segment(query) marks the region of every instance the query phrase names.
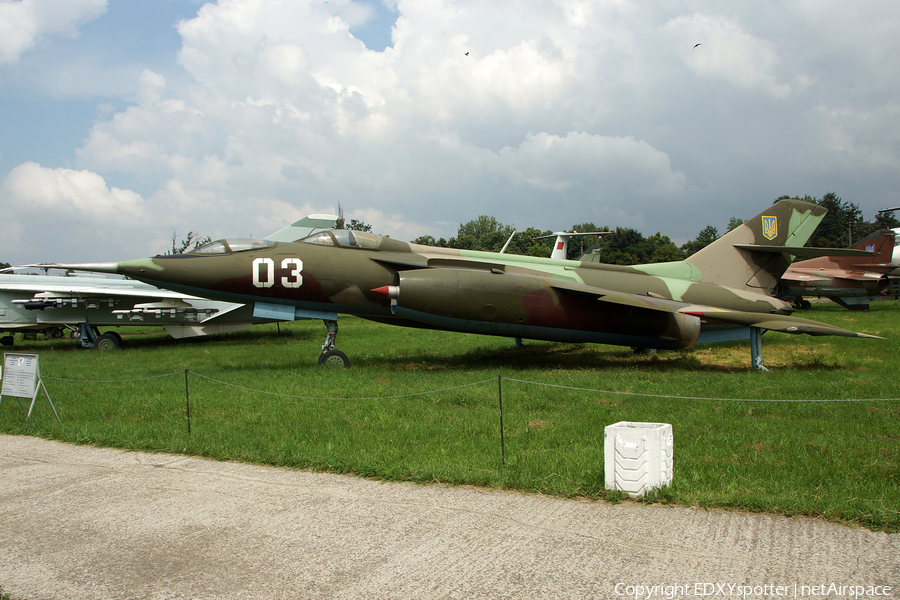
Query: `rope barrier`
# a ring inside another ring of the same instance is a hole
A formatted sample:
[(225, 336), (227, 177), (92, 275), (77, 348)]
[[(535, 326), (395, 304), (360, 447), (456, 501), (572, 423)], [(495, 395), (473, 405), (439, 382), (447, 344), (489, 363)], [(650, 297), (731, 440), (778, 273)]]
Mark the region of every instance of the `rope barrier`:
[(131, 382), (151, 380), (174, 376), (183, 374), (183, 370), (178, 372), (160, 375), (140, 378), (113, 380), (93, 380), (71, 379), (60, 378), (43, 376), (41, 379), (65, 382), (84, 383), (110, 383)]
[[(508, 378), (499, 377), (504, 380), (517, 383), (601, 394), (620, 395), (640, 397), (679, 400), (738, 402), (775, 402), (792, 403), (859, 402), (894, 402), (900, 400), (900, 398), (832, 399), (769, 399), (701, 397), (655, 394), (625, 391), (605, 390), (568, 386)], [(494, 378), (447, 388), (387, 396), (356, 397), (340, 398), (346, 400), (365, 400), (394, 399), (426, 395), (451, 391), (493, 382)], [(312, 400), (323, 400), (334, 399), (334, 397), (303, 396), (266, 391), (234, 384), (190, 371), (190, 374), (210, 381), (245, 391), (288, 398)], [(43, 377), (47, 380), (75, 383), (112, 383), (146, 381), (179, 375), (183, 375), (184, 371), (148, 377), (116, 380), (87, 380)]]
[(900, 399), (896, 398), (876, 399), (745, 399), (738, 399), (703, 397), (680, 396), (672, 395), (658, 395), (635, 392), (630, 392), (603, 390), (566, 386), (521, 380), (510, 378), (503, 378), (507, 381), (564, 389), (604, 394), (623, 395), (654, 398), (685, 400), (722, 401), (729, 402), (791, 402), (806, 403), (829, 402), (877, 402), (896, 401)]
[[(475, 386), (495, 381), (490, 379), (448, 388), (406, 394), (387, 396), (338, 398), (342, 400), (367, 400), (392, 399), (432, 394)], [(247, 391), (289, 398), (318, 400), (325, 400), (336, 399), (333, 397), (322, 397), (298, 396), (249, 388), (226, 382), (193, 372), (191, 374), (204, 379), (232, 387)]]

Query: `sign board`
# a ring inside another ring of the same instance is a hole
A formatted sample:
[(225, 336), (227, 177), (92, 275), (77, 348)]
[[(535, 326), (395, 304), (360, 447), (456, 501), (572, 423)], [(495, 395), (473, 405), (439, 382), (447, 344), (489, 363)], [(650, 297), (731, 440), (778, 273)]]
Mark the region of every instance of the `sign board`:
[(32, 354), (4, 353), (4, 373), (0, 395), (24, 398), (32, 398), (35, 394), (38, 375), (37, 371), (38, 363), (38, 355)]
[(0, 371), (0, 377), (2, 377), (2, 388), (0, 388), (0, 401), (4, 395), (16, 397), (24, 413), (24, 408), (21, 402), (21, 398), (30, 398), (32, 402), (26, 415), (30, 418), (39, 390), (43, 389), (48, 401), (57, 419), (59, 419), (49, 395), (40, 377), (39, 368), (39, 359), (37, 354), (9, 353), (4, 353), (3, 367)]

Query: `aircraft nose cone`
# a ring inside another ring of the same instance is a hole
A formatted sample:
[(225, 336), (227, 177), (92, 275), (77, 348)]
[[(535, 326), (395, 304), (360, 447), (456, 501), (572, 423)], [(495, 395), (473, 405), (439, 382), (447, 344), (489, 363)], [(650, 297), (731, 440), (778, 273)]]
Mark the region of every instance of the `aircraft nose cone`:
[(399, 286), (392, 286), (387, 285), (372, 289), (370, 291), (389, 298), (394, 299), (399, 298)]

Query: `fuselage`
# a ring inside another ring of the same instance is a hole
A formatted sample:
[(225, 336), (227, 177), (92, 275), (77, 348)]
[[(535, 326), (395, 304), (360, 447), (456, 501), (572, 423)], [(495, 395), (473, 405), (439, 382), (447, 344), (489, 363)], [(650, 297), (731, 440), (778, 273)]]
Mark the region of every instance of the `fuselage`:
[[(189, 254), (163, 256), (117, 263), (117, 271), (145, 282), (189, 294), (233, 302), (288, 306), (304, 311), (353, 314), (386, 322), (523, 338), (667, 348), (687, 347), (697, 341), (701, 326), (698, 318), (658, 309), (664, 301), (710, 305), (732, 310), (787, 314), (792, 310), (788, 304), (764, 294), (709, 284), (693, 279), (689, 263), (676, 263), (651, 269), (681, 275), (675, 278), (653, 274), (645, 267), (630, 267), (421, 246), (346, 230), (322, 233), (300, 242), (219, 241)], [(626, 304), (603, 300), (614, 295), (632, 295), (638, 298)]]

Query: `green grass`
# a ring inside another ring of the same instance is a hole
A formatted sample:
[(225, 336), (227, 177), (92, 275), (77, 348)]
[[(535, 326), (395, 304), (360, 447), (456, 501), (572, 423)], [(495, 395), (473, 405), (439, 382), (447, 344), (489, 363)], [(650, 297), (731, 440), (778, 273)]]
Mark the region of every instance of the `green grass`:
[[(191, 454), (215, 458), (352, 474), (388, 480), (478, 485), (553, 495), (619, 501), (623, 496), (604, 490), (603, 428), (618, 421), (671, 422), (675, 438), (675, 474), (673, 483), (647, 501), (819, 517), (891, 532), (900, 531), (900, 404), (898, 391), (900, 303), (875, 303), (870, 313), (853, 313), (822, 304), (803, 316), (888, 338), (872, 340), (766, 334), (762, 345), (768, 374), (751, 370), (748, 342), (698, 346), (685, 351), (639, 357), (620, 347), (529, 342), (519, 349), (508, 339), (390, 327), (350, 317), (342, 318), (338, 346), (351, 356), (351, 370), (321, 370), (315, 366), (325, 329), (319, 321), (253, 327), (252, 331), (177, 342), (155, 328), (122, 328), (123, 350), (107, 353), (77, 349), (70, 340), (21, 342), (3, 351), (39, 352), (42, 376), (63, 422), (57, 423), (42, 394), (29, 421), (11, 397), (0, 402), (0, 431), (104, 446)], [(497, 376), (502, 378), (506, 464), (501, 459)], [(187, 431), (184, 370), (190, 370), (191, 435)], [(837, 399), (889, 399), (833, 403)]]

